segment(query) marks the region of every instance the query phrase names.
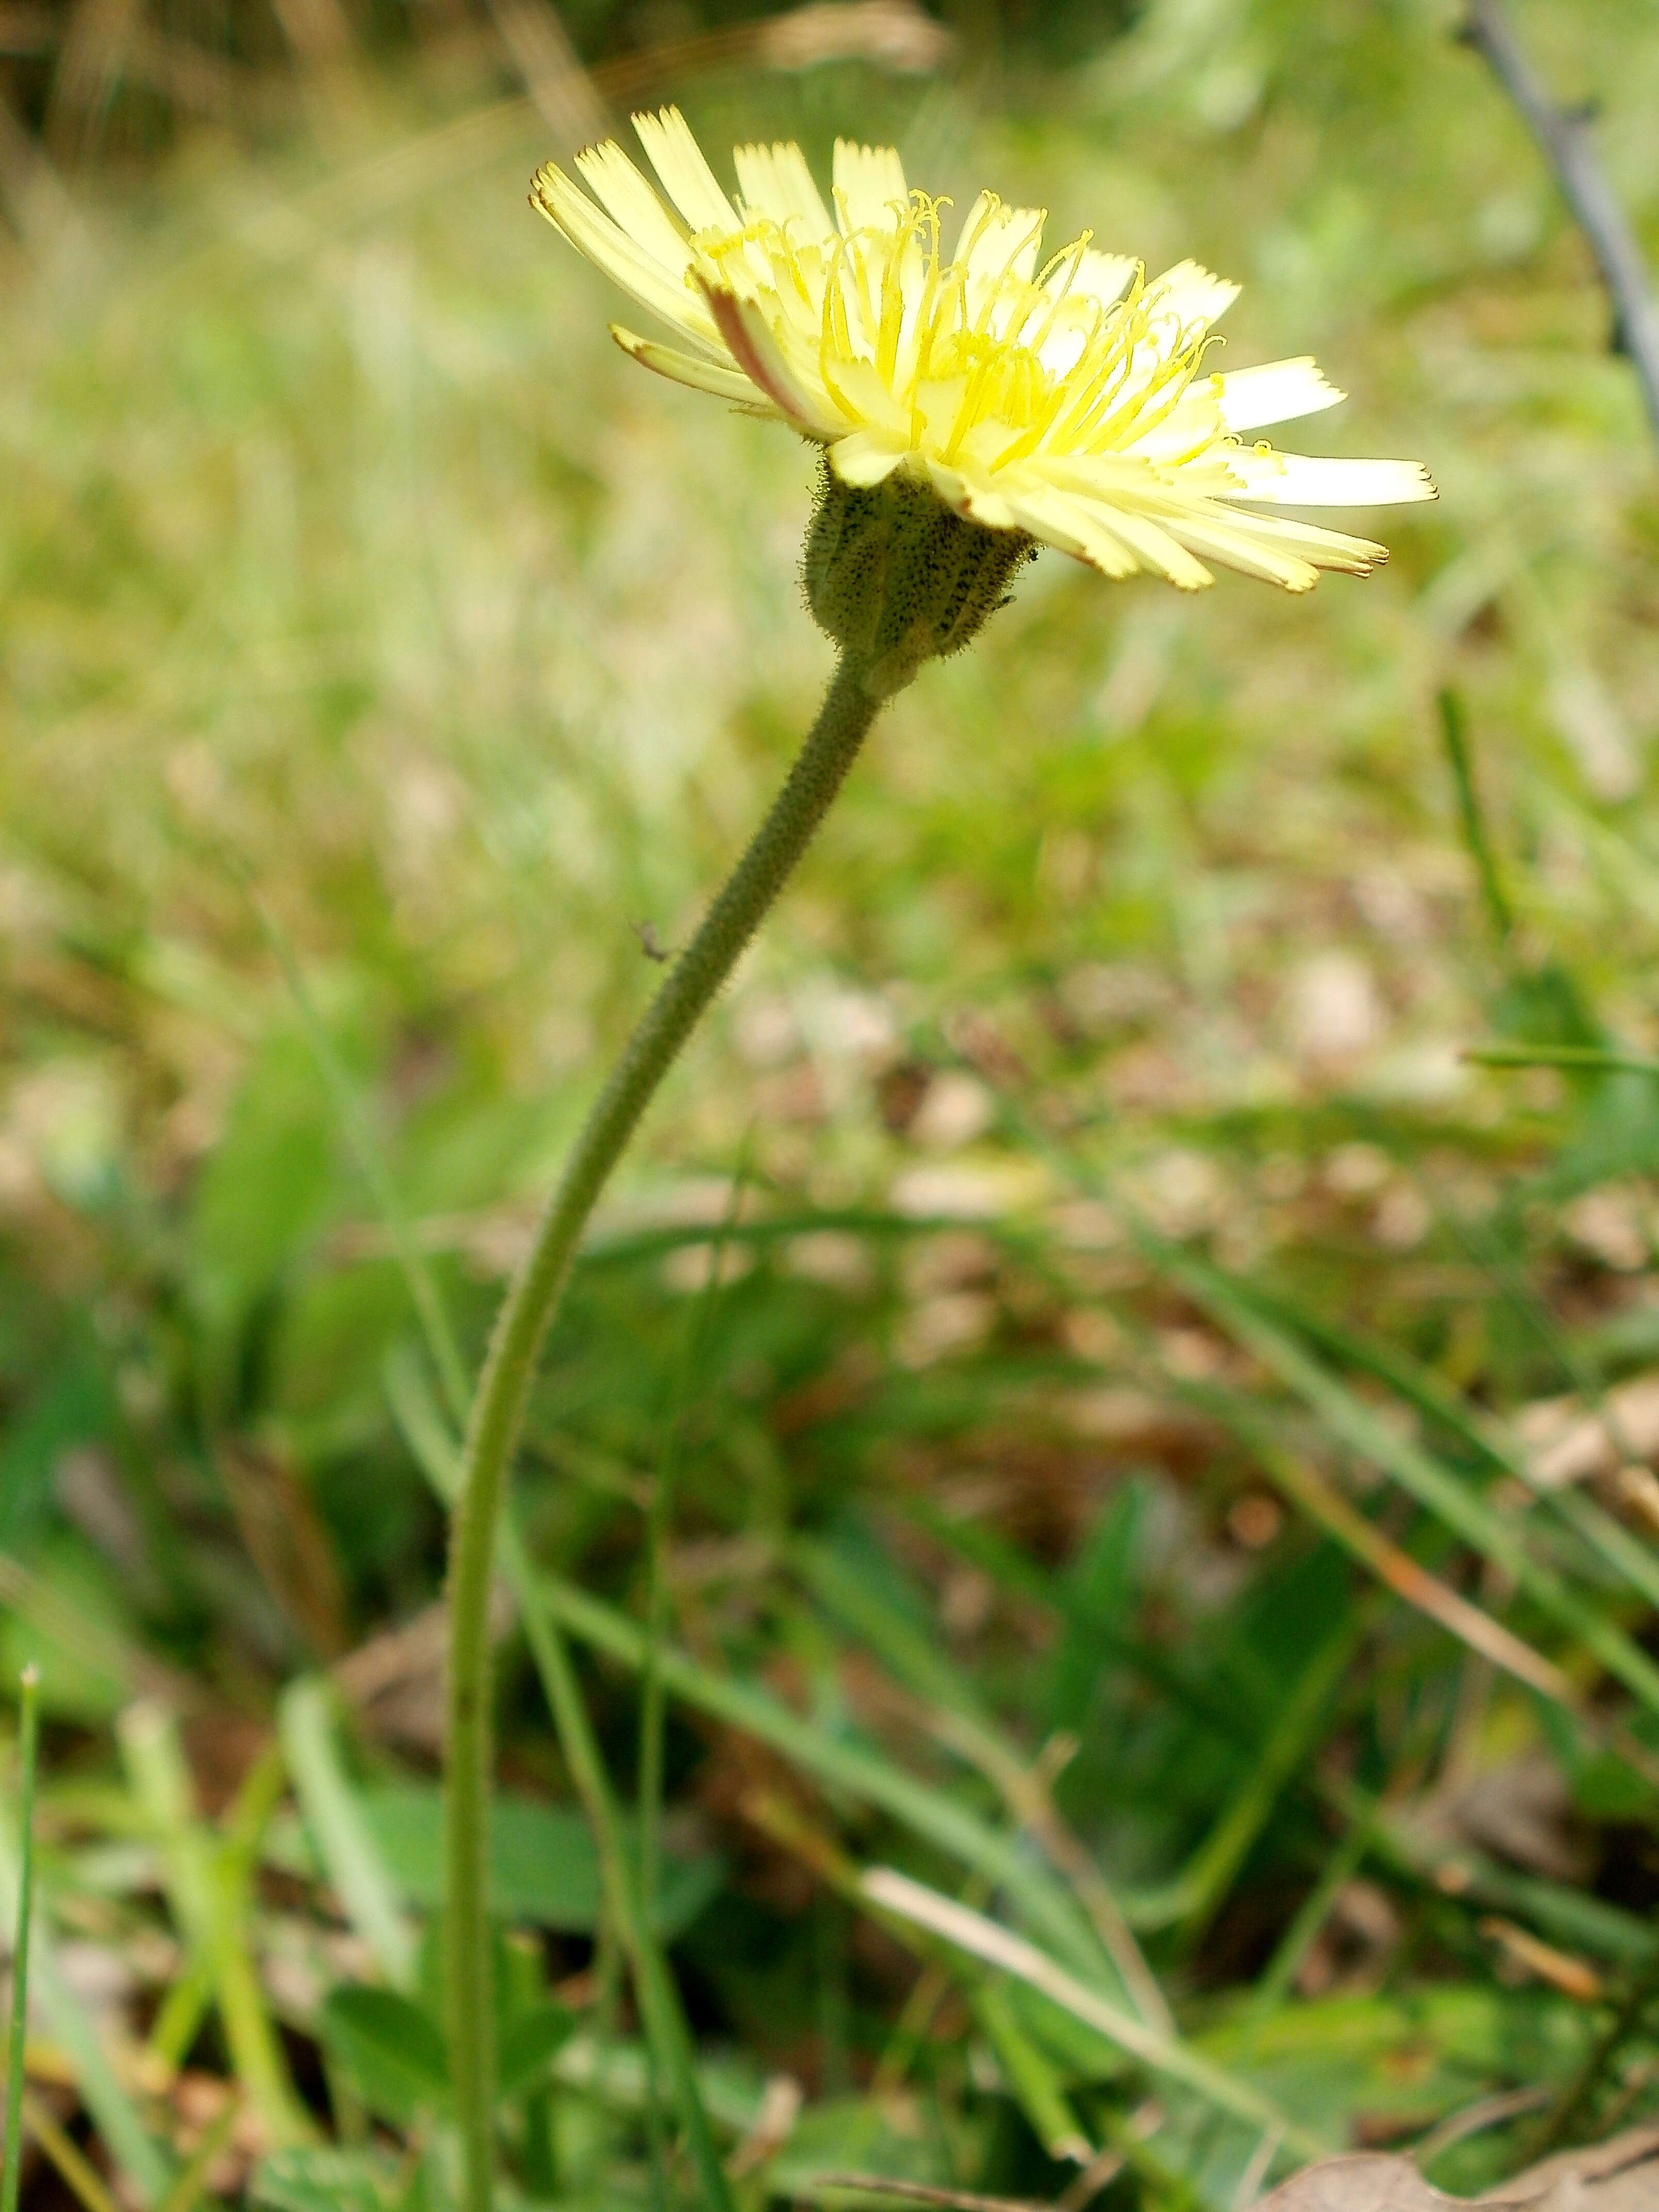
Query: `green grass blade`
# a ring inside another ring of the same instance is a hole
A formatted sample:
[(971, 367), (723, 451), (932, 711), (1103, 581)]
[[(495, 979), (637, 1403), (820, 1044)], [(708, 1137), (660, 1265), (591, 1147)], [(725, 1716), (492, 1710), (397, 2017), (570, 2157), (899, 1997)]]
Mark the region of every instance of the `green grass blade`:
[(195, 1815), (190, 1776), (173, 1713), (154, 1701), (142, 1700), (128, 1707), (117, 1723), (118, 1740), (135, 1794), (149, 1820), (160, 1851), (168, 1904), (190, 1951), (206, 1961), (234, 2074), (273, 2143), (279, 2146), (308, 2140), (313, 2131), (294, 2086), (246, 1943), (242, 1899), (223, 1879), (220, 1850)]
[[(94, 2167), (58, 2123), (51, 2110), (27, 2089), (22, 2095), (22, 2113), (27, 2131), (85, 2212), (119, 2212), (118, 2203)], [(16, 2170), (9, 2160), (7, 2174)]]
[(520, 1596), (526, 1634), (570, 1770), (594, 1831), (610, 1910), (630, 1960), (653, 2056), (672, 2085), (705, 2212), (735, 2212), (696, 2077), (693, 2045), (665, 1958), (641, 1909), (623, 1838), (621, 1819), (562, 1638), (534, 1600), (533, 1571), (511, 1522), (503, 1531), (503, 1552), (510, 1582)]
[(192, 2212), (208, 2192), (208, 2181), (216, 2160), (228, 2142), (240, 2115), (238, 2106), (230, 2103), (204, 2130), (200, 2140), (159, 2205), (155, 2212)]
[(1175, 1378), (1179, 1395), (1230, 1429), (1248, 1447), (1257, 1467), (1292, 1508), (1303, 1513), (1396, 1596), (1486, 1660), (1583, 1722), (1581, 1704), (1567, 1675), (1526, 1642), (1423, 1566), (1409, 1551), (1389, 1537), (1343, 1493), (1302, 1458), (1279, 1447), (1258, 1405), (1238, 1394)]
[[(739, 1155), (719, 1231), (710, 1248), (710, 1266), (688, 1320), (647, 1512), (645, 1610), (648, 1645), (641, 1685), (637, 1772), (638, 1917), (646, 1929), (658, 1923), (661, 1822), (665, 1790), (666, 1705), (657, 1660), (668, 1630), (670, 1553), (688, 1418), (719, 1297), (730, 1231), (736, 1223), (748, 1182), (747, 1144)], [(653, 2069), (647, 2117), (653, 2198), (659, 2209), (665, 2199), (666, 2185)]]
[(1461, 1056), (1469, 1063), (1499, 1069), (1522, 1069), (1543, 1066), (1583, 1073), (1632, 1073), (1659, 1079), (1659, 1060), (1591, 1046), (1514, 1044), (1496, 1043), (1467, 1048)]
[(1119, 1192), (1107, 1188), (1079, 1160), (1005, 1101), (1007, 1124), (1079, 1188), (1114, 1208), (1147, 1262), (1200, 1305), (1222, 1328), (1252, 1352), (1321, 1419), (1328, 1433), (1346, 1449), (1384, 1471), (1430, 1512), (1505, 1574), (1530, 1601), (1577, 1640), (1650, 1712), (1659, 1716), (1659, 1669), (1629, 1637), (1553, 1571), (1534, 1559), (1520, 1534), (1504, 1522), (1469, 1486), (1409, 1439), (1397, 1436), (1379, 1414), (1263, 1313), (1250, 1295), (1213, 1264), (1154, 1229)]
[(1363, 1814), (1353, 1821), (1329, 1855), (1316, 1884), (1301, 1904), (1264, 1968), (1249, 2000), (1253, 2009), (1264, 2014), (1275, 2008), (1290, 1996), (1301, 1969), (1325, 1924), (1339, 1893), (1358, 1871), (1364, 1858), (1372, 1835), (1372, 1821)]
[(1448, 687), (1438, 693), (1437, 702), (1443, 737), (1451, 769), (1464, 841), (1474, 863), (1489, 921), (1498, 948), (1505, 949), (1513, 933), (1514, 917), (1490, 839), (1476, 782), (1462, 700), (1457, 693)]
[(11, 2005), (7, 2051), (7, 2089), (3, 2154), (3, 2183), (0, 2185), (0, 2212), (17, 2212), (21, 2185), (21, 2146), (28, 1998), (28, 1966), (33, 1900), (33, 1820), (37, 1777), (39, 1726), (38, 1673), (33, 1666), (24, 1668), (19, 1681), (19, 1820), (17, 1899), (12, 1952)]
[[(827, 1544), (805, 1538), (790, 1546), (790, 1561), (818, 1601), (881, 1657), (898, 1680), (942, 1717), (934, 1734), (994, 1784), (1014, 1815), (1075, 1892), (1079, 1905), (1066, 1954), (1091, 1982), (1099, 1980), (1103, 1967), (1142, 2017), (1168, 2032), (1172, 2023), (1166, 1999), (1138, 1948), (1122, 1907), (1090, 1853), (1062, 1822), (1029, 1756), (1006, 1735), (973, 1688), (921, 1630)], [(1055, 1904), (1071, 1895), (1057, 1888)]]
[[(118, 2077), (88, 2014), (58, 1971), (47, 1930), (38, 1911), (32, 1918), (28, 1957), (30, 1989), (52, 2037), (69, 2061), (79, 2095), (106, 2150), (142, 2204), (153, 2204), (170, 2184), (173, 2166), (146, 2128), (137, 2106)], [(0, 1909), (15, 1919), (21, 1882), (21, 1866), (4, 1824), (0, 1821)]]
[(1281, 1318), (1340, 1360), (1380, 1380), (1412, 1406), (1455, 1434), (1487, 1465), (1519, 1480), (1651, 1604), (1659, 1609), (1659, 1558), (1576, 1486), (1551, 1486), (1540, 1483), (1524, 1453), (1498, 1433), (1437, 1376), (1405, 1352), (1357, 1335), (1282, 1297), (1240, 1283), (1238, 1291), (1270, 1316)]
[[(874, 1752), (831, 1736), (763, 1691), (716, 1674), (679, 1650), (670, 1647), (659, 1661), (665, 1686), (686, 1703), (772, 1747), (803, 1771), (883, 1810), (912, 1832), (1006, 1890), (1031, 1926), (1040, 1930), (1063, 1956), (1074, 1957), (1079, 1947), (1079, 1911), (1069, 1893), (1036, 1867), (1017, 1838), (993, 1827), (943, 1791), (919, 1782)], [(644, 1638), (636, 1624), (625, 1615), (560, 1578), (542, 1577), (538, 1586), (542, 1605), (567, 1632), (633, 1669), (644, 1664)], [(1085, 1972), (1098, 1963), (1091, 1930), (1079, 1963)], [(1139, 1919), (1139, 1900), (1125, 1897), (1121, 1908), (1132, 1925)]]
[(189, 1677), (162, 1664), (40, 1578), (9, 1553), (0, 1551), (0, 1604), (15, 1610), (45, 1638), (104, 1674), (126, 1695), (149, 1694), (164, 1698), (188, 1711), (198, 1697), (197, 1687)]
[[(538, 1614), (531, 1589), (532, 1571), (514, 1530), (503, 1534), (509, 1577), (567, 1758), (595, 1832), (610, 1908), (624, 1933), (653, 2051), (672, 2077), (704, 2203), (714, 2212), (731, 2212), (731, 2200), (696, 2081), (690, 2039), (647, 1911), (635, 1909), (633, 1876), (623, 1858), (620, 1823), (574, 1677), (556, 1634)], [(259, 916), (285, 972), (366, 1186), (387, 1231), (453, 1419), (464, 1421), (471, 1396), (453, 1330), (435, 1281), (410, 1233), (393, 1183), (356, 1090), (327, 1034), (293, 952), (261, 904)], [(334, 1875), (343, 1873), (377, 1934), (383, 1966), (391, 1977), (412, 1972), (412, 1948), (407, 1962), (360, 1844), (367, 1839), (324, 1759), (314, 1757), (321, 1740), (308, 1706), (300, 1708), (299, 1753), (335, 1853)], [(422, 1469), (447, 1504), (453, 1503), (453, 1443), (441, 1411), (426, 1399), (418, 1374), (395, 1365), (388, 1376), (390, 1401)]]
[[(1608, 1404), (1596, 1373), (1582, 1360), (1572, 1340), (1524, 1279), (1502, 1241), (1485, 1225), (1443, 1211), (1455, 1232), (1494, 1275), (1512, 1310), (1556, 1360), (1622, 1457), (1640, 1458), (1623, 1436), (1615, 1410)], [(1550, 1489), (1540, 1486), (1523, 1452), (1506, 1450), (1502, 1463), (1538, 1495), (1621, 1576), (1659, 1606), (1659, 1568), (1651, 1554), (1578, 1483)]]
[[(509, 1509), (501, 1535), (501, 1560), (560, 1740), (561, 1747), (594, 1835), (608, 1910), (629, 1960), (653, 2062), (672, 2085), (705, 2212), (734, 2212), (731, 2191), (717, 2152), (695, 2063), (695, 2051), (665, 1955), (639, 1905), (635, 1869), (629, 1863), (620, 1814), (558, 1624), (538, 1597), (536, 1571)], [(446, 1504), (452, 1498), (456, 1462), (453, 1443), (416, 1368), (403, 1362), (387, 1375), (392, 1407), (423, 1473)], [(649, 1640), (638, 1629), (641, 1663)]]
[(1503, 1571), (1537, 1607), (1578, 1641), (1652, 1713), (1659, 1714), (1659, 1668), (1623, 1632), (1553, 1571), (1534, 1560), (1521, 1538), (1467, 1485), (1413, 1443), (1397, 1435), (1374, 1410), (1262, 1313), (1220, 1270), (1137, 1223), (1135, 1238), (1145, 1254), (1169, 1279), (1179, 1284), (1223, 1328), (1256, 1355), (1319, 1417), (1332, 1437), (1383, 1471), (1479, 1553)]
[(861, 1893), (869, 1904), (939, 1936), (953, 1947), (1024, 1982), (1155, 2073), (1196, 2092), (1216, 2107), (1260, 2129), (1279, 2129), (1285, 2145), (1304, 2157), (1319, 2157), (1331, 2147), (1293, 2122), (1260, 2092), (1187, 2045), (1142, 2023), (1088, 1988), (1032, 1944), (984, 1916), (890, 1869), (878, 1868), (865, 1875)]
[(972, 1995), (973, 2011), (1000, 2065), (1012, 2094), (1048, 2156), (1057, 2162), (1085, 2163), (1093, 2149), (1083, 2134), (1066, 2093), (1066, 2086), (1047, 2054), (1036, 2046), (1015, 2014), (1005, 1985), (989, 1978)]
[(1515, 1870), (1470, 1845), (1447, 1849), (1436, 1844), (1380, 1798), (1350, 1783), (1327, 1780), (1318, 1784), (1319, 1794), (1332, 1808), (1352, 1822), (1368, 1822), (1374, 1856), (1390, 1873), (1472, 1908), (1494, 1909), (1531, 1923), (1549, 1940), (1626, 1968), (1642, 1969), (1659, 1955), (1659, 1937), (1645, 1918), (1564, 1883)]
[(213, 2002), (212, 1979), (205, 1961), (198, 1958), (183, 1960), (179, 1970), (165, 1991), (152, 2023), (146, 2045), (146, 2050), (170, 2070), (182, 2066)]
[(953, 1715), (969, 1729), (1002, 1747), (994, 1720), (979, 1695), (933, 1639), (831, 1546), (816, 1538), (800, 1537), (788, 1546), (788, 1563), (811, 1595), (839, 1624), (872, 1650), (900, 1683), (927, 1705)]
[(389, 1985), (405, 1994), (415, 1986), (418, 1940), (397, 1887), (340, 1759), (336, 1740), (334, 1695), (327, 1681), (314, 1675), (299, 1679), (284, 1692), (277, 1709), (280, 1738), (300, 1807), (325, 1872), (356, 1932), (361, 1936)]
[(250, 881), (239, 869), (239, 879), (284, 976), (357, 1170), (390, 1241), (453, 1419), (465, 1422), (471, 1394), (458, 1340), (435, 1277), (414, 1238), (392, 1176), (359, 1091), (333, 1042), (296, 954), (277, 920)]
[(1255, 1841), (1307, 1753), (1349, 1660), (1372, 1624), (1374, 1607), (1356, 1601), (1310, 1661), (1285, 1700), (1251, 1768), (1171, 1889), (1168, 1917), (1183, 1923), (1183, 1938), (1189, 1948), (1197, 1942), (1225, 1899)]

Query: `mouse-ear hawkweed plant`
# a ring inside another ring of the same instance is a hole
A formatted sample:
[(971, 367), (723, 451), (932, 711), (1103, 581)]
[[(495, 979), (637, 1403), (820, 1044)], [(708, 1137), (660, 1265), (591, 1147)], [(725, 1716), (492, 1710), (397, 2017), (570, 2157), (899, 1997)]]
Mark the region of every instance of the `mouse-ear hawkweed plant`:
[(678, 111), (635, 118), (661, 194), (614, 142), (577, 156), (583, 187), (550, 164), (534, 180), (533, 202), (574, 245), (674, 334), (672, 346), (613, 325), (618, 343), (647, 368), (757, 415), (779, 418), (824, 451), (823, 478), (803, 560), (806, 599), (840, 658), (818, 716), (767, 817), (635, 1030), (589, 1116), (505, 1303), (471, 1411), (451, 1558), (447, 1937), (452, 2064), (466, 2167), (466, 2212), (487, 2212), (492, 2188), (493, 2020), (484, 1879), (490, 1772), (489, 1592), (502, 1497), (535, 1362), (594, 1204), (652, 1096), (798, 861), (845, 778), (879, 707), (932, 659), (965, 647), (1005, 598), (1016, 569), (1044, 544), (1119, 580), (1143, 571), (1189, 591), (1211, 584), (1212, 562), (1300, 593), (1326, 568), (1363, 575), (1387, 556), (1381, 544), (1283, 514), (1282, 507), (1398, 503), (1435, 495), (1418, 463), (1284, 454), (1247, 434), (1334, 406), (1341, 398), (1306, 357), (1218, 374), (1205, 369), (1213, 327), (1238, 289), (1188, 261), (1152, 278), (1135, 259), (1097, 250), (1087, 234), (1040, 263), (1042, 216), (981, 192), (945, 246), (946, 203), (909, 188), (896, 151), (838, 143), (828, 204), (796, 145), (738, 148), (738, 198), (727, 197)]

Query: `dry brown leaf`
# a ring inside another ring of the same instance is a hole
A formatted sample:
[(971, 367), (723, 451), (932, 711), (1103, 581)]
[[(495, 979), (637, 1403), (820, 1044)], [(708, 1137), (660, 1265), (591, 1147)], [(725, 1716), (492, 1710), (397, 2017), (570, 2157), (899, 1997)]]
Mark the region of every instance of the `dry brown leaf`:
[(1405, 2157), (1364, 2154), (1335, 2158), (1303, 2170), (1261, 2202), (1256, 2212), (1453, 2212), (1474, 2205), (1529, 2212), (1659, 2212), (1659, 2125), (1628, 2130), (1602, 2145), (1561, 2153), (1476, 2200), (1453, 2198), (1431, 2186)]
[(1522, 2202), (1538, 2212), (1659, 2212), (1659, 2126), (1651, 2124), (1620, 2133), (1603, 2144), (1563, 2152), (1528, 2170), (1485, 2201), (1498, 2204)]

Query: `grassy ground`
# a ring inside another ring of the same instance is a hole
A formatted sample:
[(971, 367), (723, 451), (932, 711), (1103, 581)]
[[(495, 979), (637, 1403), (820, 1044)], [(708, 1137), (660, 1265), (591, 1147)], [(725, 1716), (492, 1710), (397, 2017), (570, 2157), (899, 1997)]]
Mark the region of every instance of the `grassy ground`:
[[(911, 82), (851, 67), (670, 85), (707, 137), (892, 135), (930, 185), (997, 188), (1161, 263), (1190, 252), (1246, 281), (1228, 359), (1313, 350), (1352, 397), (1320, 444), (1427, 459), (1443, 501), (1393, 520), (1389, 568), (1293, 603), (1235, 579), (1195, 601), (1043, 560), (972, 655), (929, 673), (888, 717), (816, 854), (649, 1127), (549, 1354), (520, 1492), (539, 1587), (570, 1632), (598, 1741), (647, 1857), (738, 2201), (814, 2203), (847, 2171), (1078, 2204), (1233, 2207), (1316, 2146), (1417, 2144), (1443, 2187), (1480, 2188), (1538, 2150), (1655, 2111), (1659, 1707), (1653, 1081), (1462, 1062), (1483, 1039), (1651, 1049), (1659, 870), (1650, 754), (1659, 687), (1656, 466), (1590, 270), (1514, 120), (1431, 7), (1161, 0), (1085, 66)], [(444, 1432), (392, 1224), (401, 1217), (471, 1357), (596, 1073), (766, 799), (828, 668), (793, 580), (811, 472), (793, 441), (643, 377), (605, 337), (609, 295), (523, 204), (546, 135), (530, 111), (411, 78), (256, 154), (198, 137), (161, 174), (32, 190), (6, 272), (0, 723), (0, 1657), (42, 1661), (47, 1723), (33, 2104), (135, 2203), (259, 2192), (287, 2212), (444, 2198), (441, 2066), (410, 2014), (337, 1989), (431, 1990)], [(523, 2070), (502, 2128), (511, 2188), (572, 2206), (675, 2202), (687, 2184), (535, 1668), (504, 1609), (500, 1909)], [(1608, 168), (1638, 219), (1659, 220), (1659, 33), (1639, 0), (1519, 16), (1561, 91), (1599, 94)], [(1474, 797), (1463, 807), (1436, 695), (1461, 701)], [(984, 1965), (989, 1920), (1042, 1954)], [(1100, 2006), (1151, 2024), (1131, 2056)], [(32, 2204), (70, 2185), (37, 2160)]]

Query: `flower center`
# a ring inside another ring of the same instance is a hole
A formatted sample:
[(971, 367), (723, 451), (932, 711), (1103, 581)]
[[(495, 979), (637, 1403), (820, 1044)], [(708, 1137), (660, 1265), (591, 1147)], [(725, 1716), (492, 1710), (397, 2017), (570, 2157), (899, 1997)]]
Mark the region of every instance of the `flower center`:
[(693, 273), (757, 306), (793, 370), (823, 392), (851, 428), (870, 426), (949, 465), (968, 454), (993, 471), (1041, 449), (1059, 456), (1124, 450), (1161, 425), (1191, 384), (1209, 341), (1204, 324), (1186, 324), (1139, 270), (1122, 297), (1102, 298), (1091, 286), (1088, 233), (1035, 271), (1040, 216), (1021, 227), (988, 195), (951, 260), (941, 257), (939, 201), (920, 191), (892, 207), (890, 222), (851, 227), (841, 204), (842, 232), (833, 240), (809, 235), (802, 219), (751, 218), (740, 231), (703, 230), (692, 238)]

